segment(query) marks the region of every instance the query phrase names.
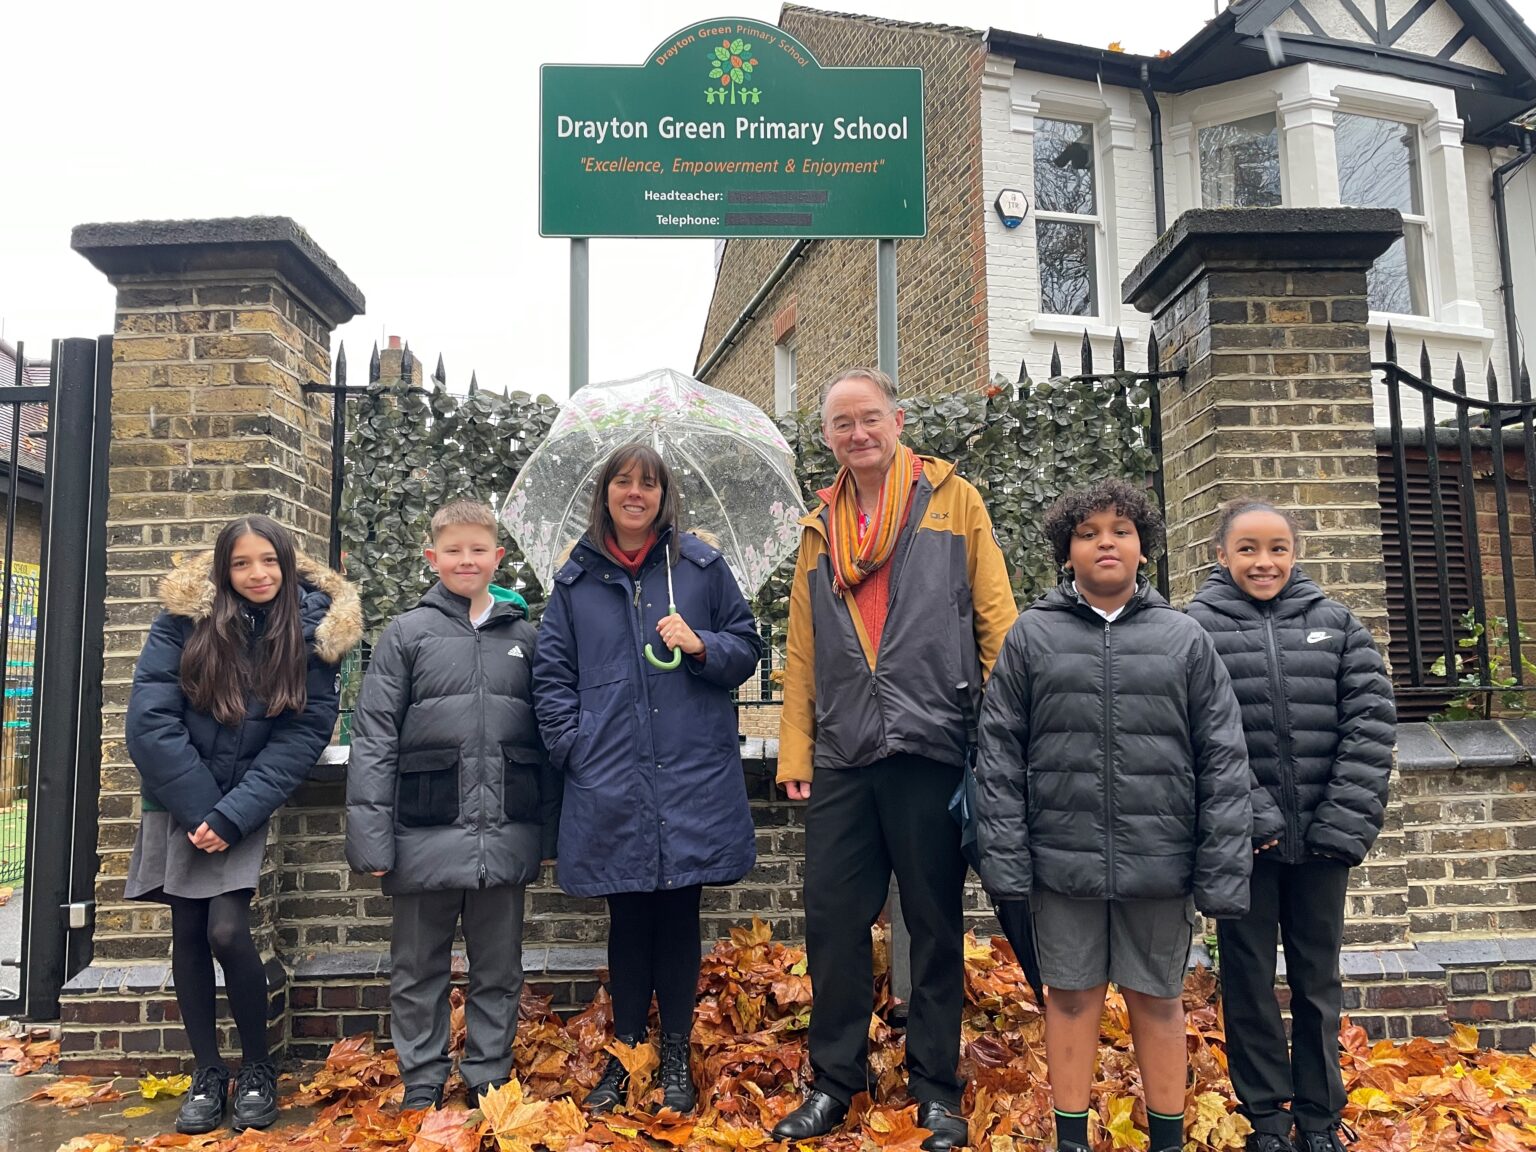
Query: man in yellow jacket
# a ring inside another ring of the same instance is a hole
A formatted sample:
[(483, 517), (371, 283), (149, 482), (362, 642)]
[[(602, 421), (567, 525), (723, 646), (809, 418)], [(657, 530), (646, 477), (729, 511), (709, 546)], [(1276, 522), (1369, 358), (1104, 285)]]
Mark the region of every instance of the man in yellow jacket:
[(855, 1094), (868, 1088), (867, 1031), (873, 1000), (871, 929), (885, 901), (890, 874), (895, 873), (911, 941), (912, 991), (906, 1046), (910, 1093), (919, 1103), (919, 1124), (933, 1133), (922, 1147), (937, 1152), (968, 1142), (957, 1072), (963, 987), (962, 895), (966, 866), (947, 802), (958, 784), (977, 722), (981, 687), (1017, 614), (1003, 557), (979, 492), (946, 461), (917, 456), (900, 441), (904, 416), (893, 381), (880, 370), (849, 368), (834, 380), (823, 405), (823, 435), (841, 469), (818, 509), (806, 518), (792, 587), (778, 777), (791, 799), (807, 800), (804, 898), (809, 970), (816, 991), (809, 1036), (815, 1088), (772, 1132), (776, 1140), (820, 1137), (841, 1123)]

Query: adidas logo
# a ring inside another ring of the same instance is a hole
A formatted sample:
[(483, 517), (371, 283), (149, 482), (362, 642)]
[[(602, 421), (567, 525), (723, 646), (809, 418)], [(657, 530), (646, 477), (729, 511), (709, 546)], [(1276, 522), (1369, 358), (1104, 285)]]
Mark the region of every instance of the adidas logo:
[(508, 656), (514, 656), (520, 658), (525, 658), (524, 654), (519, 645), (514, 645), (508, 652)]

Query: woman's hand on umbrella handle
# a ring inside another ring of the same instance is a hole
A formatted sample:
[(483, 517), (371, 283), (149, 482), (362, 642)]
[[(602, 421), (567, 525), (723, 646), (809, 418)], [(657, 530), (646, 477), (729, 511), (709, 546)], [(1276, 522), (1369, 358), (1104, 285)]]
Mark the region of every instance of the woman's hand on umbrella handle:
[(674, 612), (658, 621), (657, 631), (663, 641), (669, 648), (680, 649), (687, 655), (698, 656), (703, 654), (705, 650), (704, 643), (680, 615)]

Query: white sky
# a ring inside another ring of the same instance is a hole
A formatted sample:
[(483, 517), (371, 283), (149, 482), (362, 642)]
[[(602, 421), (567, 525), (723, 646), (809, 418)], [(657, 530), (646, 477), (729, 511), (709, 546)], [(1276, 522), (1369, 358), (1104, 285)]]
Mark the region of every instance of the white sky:
[[(0, 336), (45, 355), (49, 339), (110, 331), (114, 295), (102, 276), (67, 246), (71, 226), (84, 222), (284, 214), (300, 222), (368, 297), (367, 314), (343, 328), (354, 382), (361, 382), (373, 341), (401, 334), (430, 368), (444, 355), (451, 387), (464, 388), (473, 367), (483, 386), (566, 394), (568, 242), (537, 236), (538, 68), (544, 62), (639, 64), (652, 47), (685, 25), (720, 15), (776, 22), (780, 4), (755, 0), (529, 2), (270, 0), (254, 5), (158, 0), (142, 4), (13, 0), (5, 6), (0, 90)], [(692, 369), (712, 285), (713, 242), (693, 240), (592, 241), (591, 379), (611, 379), (662, 366)], [(1212, 16), (1214, 0), (1094, 0), (1041, 4), (985, 0), (839, 0), (826, 6), (895, 18), (1007, 29), (1102, 47), (1114, 39), (1136, 53), (1178, 48)], [(1536, 0), (1513, 0), (1528, 23), (1536, 23)]]

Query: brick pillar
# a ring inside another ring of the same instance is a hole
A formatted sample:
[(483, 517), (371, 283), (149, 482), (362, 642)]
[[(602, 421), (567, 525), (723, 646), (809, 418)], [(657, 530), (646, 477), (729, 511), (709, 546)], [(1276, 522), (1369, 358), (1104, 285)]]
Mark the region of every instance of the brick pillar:
[[(156, 582), (178, 555), (209, 549), (223, 524), (241, 514), (266, 513), (295, 530), (300, 548), (324, 563), (329, 543), (331, 399), (303, 392), (305, 384), (327, 384), (331, 374), (330, 337), (335, 327), (363, 311), (363, 295), (293, 220), (281, 217), (77, 226), (71, 244), (117, 287), (108, 519), (108, 584), (98, 871), (92, 965), (65, 988), (65, 1059), (79, 1068), (178, 1066), (186, 1047), (168, 991), (169, 913), (161, 905), (124, 902), (122, 892), (139, 816), (139, 781), (121, 738), (134, 663), (158, 608)], [(269, 982), (280, 989), (286, 977), (272, 950), (276, 888), (274, 833), (252, 915), (258, 942), (269, 959)], [(275, 1038), (282, 1038), (284, 1000), (276, 995), (272, 1014)]]
[[(1209, 543), (1221, 502), (1254, 495), (1294, 511), (1304, 527), (1306, 569), (1328, 592), (1352, 607), (1386, 650), (1387, 622), (1367, 315), (1366, 272), (1401, 232), (1401, 217), (1390, 209), (1265, 209), (1188, 210), (1165, 233), (1123, 285), (1124, 299), (1152, 317), (1165, 369), (1184, 369), (1184, 378), (1163, 385), (1162, 427), (1170, 576), (1174, 602), (1187, 604), (1215, 562)], [(1403, 943), (1407, 933), (1407, 883), (1399, 805), (1393, 802), (1383, 834), (1367, 865), (1356, 872), (1345, 939), (1354, 945)]]

